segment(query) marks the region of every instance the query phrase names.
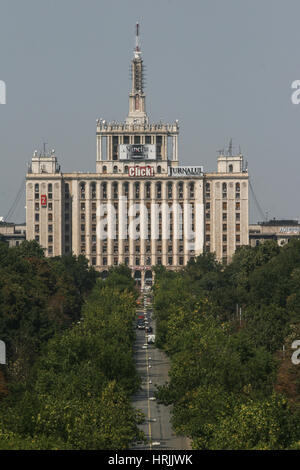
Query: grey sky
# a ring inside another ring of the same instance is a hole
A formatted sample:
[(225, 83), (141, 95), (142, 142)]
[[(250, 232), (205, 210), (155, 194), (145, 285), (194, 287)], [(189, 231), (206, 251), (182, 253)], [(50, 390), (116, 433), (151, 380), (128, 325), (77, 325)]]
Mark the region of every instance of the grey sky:
[[(0, 105), (0, 149), (1, 161), (0, 192), (0, 215), (5, 216), (13, 202), (26, 170), (26, 164), (35, 149), (41, 150), (43, 141), (56, 150), (63, 171), (94, 171), (96, 155), (95, 134), (96, 118), (124, 121), (128, 111), (129, 67), (134, 45), (134, 27), (136, 20), (140, 20), (143, 57), (147, 70), (147, 110), (151, 121), (180, 119), (180, 161), (185, 164), (203, 164), (206, 171), (216, 170), (216, 151), (227, 146), (230, 136), (240, 146), (248, 162), (253, 186), (263, 209), (268, 210), (270, 217), (300, 218), (300, 131), (300, 107), (291, 103), (291, 83), (300, 77), (299, 31), (300, 0), (138, 0), (0, 0), (0, 78), (7, 84), (7, 105)], [(12, 219), (18, 221), (25, 220), (24, 201)], [(261, 218), (254, 207), (250, 210), (252, 222)]]

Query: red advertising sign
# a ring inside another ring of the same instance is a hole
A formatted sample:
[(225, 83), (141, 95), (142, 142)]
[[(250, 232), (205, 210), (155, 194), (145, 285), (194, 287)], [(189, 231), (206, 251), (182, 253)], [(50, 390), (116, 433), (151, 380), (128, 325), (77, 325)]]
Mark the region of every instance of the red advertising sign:
[(41, 195), (41, 205), (42, 207), (46, 207), (47, 205), (47, 196), (45, 195)]
[(130, 177), (151, 177), (154, 175), (154, 171), (153, 167), (149, 166), (136, 166), (132, 167), (129, 167), (129, 171), (128, 172)]

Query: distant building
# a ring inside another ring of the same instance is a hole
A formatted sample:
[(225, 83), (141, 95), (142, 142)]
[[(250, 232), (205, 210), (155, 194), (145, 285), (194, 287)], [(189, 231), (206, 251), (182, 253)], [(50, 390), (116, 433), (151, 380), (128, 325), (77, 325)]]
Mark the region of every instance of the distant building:
[(267, 240), (274, 240), (281, 246), (287, 243), (294, 238), (300, 238), (300, 224), (298, 220), (294, 220), (272, 219), (272, 220), (261, 222), (256, 223), (258, 224), (249, 224), (249, 241), (251, 246), (257, 246)]
[(46, 256), (57, 256), (69, 253), (85, 255), (91, 264), (106, 276), (109, 267), (123, 263), (130, 267), (137, 282), (142, 285), (152, 283), (152, 265), (163, 265), (170, 269), (177, 269), (187, 264), (190, 259), (206, 251), (215, 252), (218, 260), (229, 261), (238, 246), (249, 244), (248, 209), (248, 173), (241, 153), (234, 154), (231, 144), (228, 151), (220, 151), (217, 161), (217, 172), (204, 172), (200, 161), (200, 166), (179, 166), (178, 142), (179, 126), (177, 119), (174, 123), (150, 123), (146, 110), (146, 98), (144, 92), (144, 67), (139, 44), (139, 36), (137, 31), (136, 46), (131, 64), (132, 87), (129, 96), (129, 113), (124, 122), (109, 122), (102, 119), (97, 120), (96, 137), (97, 158), (95, 173), (62, 173), (54, 152), (40, 154), (34, 153), (26, 178), (26, 202), (27, 240), (37, 240), (45, 250)]
[(26, 225), (25, 223), (21, 224), (10, 223), (8, 222), (0, 221), (0, 234), (4, 237), (6, 242), (8, 243), (10, 247), (19, 246), (26, 238)]

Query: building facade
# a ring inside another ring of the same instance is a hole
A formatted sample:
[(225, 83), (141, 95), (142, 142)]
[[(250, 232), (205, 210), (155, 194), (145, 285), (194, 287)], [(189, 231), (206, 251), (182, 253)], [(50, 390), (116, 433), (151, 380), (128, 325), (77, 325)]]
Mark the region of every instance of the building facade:
[(17, 224), (8, 222), (0, 221), (0, 235), (1, 235), (3, 240), (4, 240), (8, 243), (9, 247), (15, 247), (20, 245), (26, 238), (26, 227), (25, 223), (21, 224)]
[(300, 239), (300, 224), (298, 220), (271, 219), (273, 220), (261, 222), (256, 223), (258, 224), (251, 224), (249, 227), (249, 242), (252, 247), (257, 246), (263, 243), (268, 240), (275, 240), (280, 247), (284, 245), (294, 238)]
[(96, 131), (97, 146), (96, 173), (62, 173), (54, 151), (49, 154), (35, 152), (28, 170), (26, 186), (26, 210), (27, 239), (35, 239), (43, 246), (48, 256), (57, 256), (69, 253), (84, 254), (92, 265), (105, 274), (110, 266), (126, 263), (133, 271), (135, 279), (140, 283), (152, 283), (152, 265), (163, 265), (171, 269), (177, 269), (185, 265), (192, 258), (206, 251), (215, 252), (219, 260), (230, 260), (237, 247), (249, 243), (248, 220), (248, 173), (244, 166), (242, 155), (222, 152), (217, 158), (217, 172), (205, 173), (202, 166), (179, 166), (178, 144), (179, 126), (178, 121), (169, 124), (159, 123), (150, 123), (146, 110), (146, 99), (144, 91), (144, 67), (139, 42), (139, 33), (137, 24), (136, 45), (131, 65), (132, 86), (129, 96), (129, 112), (125, 121), (108, 123), (102, 119), (98, 119)]

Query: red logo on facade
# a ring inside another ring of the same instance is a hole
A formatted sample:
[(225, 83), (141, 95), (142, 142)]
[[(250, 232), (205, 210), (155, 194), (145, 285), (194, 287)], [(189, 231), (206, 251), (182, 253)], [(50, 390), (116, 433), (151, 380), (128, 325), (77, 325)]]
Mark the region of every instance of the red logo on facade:
[(41, 195), (41, 205), (42, 207), (46, 207), (47, 205), (47, 196), (45, 195)]
[(150, 177), (154, 176), (154, 171), (153, 167), (149, 166), (136, 166), (132, 167), (129, 167), (129, 171), (128, 172), (130, 177)]

